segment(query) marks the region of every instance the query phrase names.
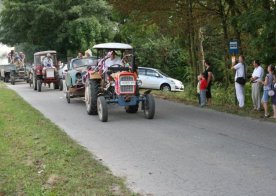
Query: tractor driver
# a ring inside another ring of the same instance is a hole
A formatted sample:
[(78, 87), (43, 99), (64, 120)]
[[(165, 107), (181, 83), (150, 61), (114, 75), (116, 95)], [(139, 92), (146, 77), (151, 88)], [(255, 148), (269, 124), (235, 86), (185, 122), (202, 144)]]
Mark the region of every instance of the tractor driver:
[(105, 63), (104, 72), (106, 72), (109, 67), (113, 65), (122, 65), (122, 61), (120, 57), (118, 56), (116, 56), (116, 52), (114, 50), (110, 52), (109, 52), (107, 56), (107, 60), (106, 58)]
[(50, 53), (47, 53), (46, 57), (43, 59), (43, 66), (46, 67), (53, 67), (53, 61)]
[(43, 74), (44, 76), (45, 74), (46, 67), (47, 68), (54, 68), (54, 69), (56, 73), (56, 68), (54, 67), (52, 58), (50, 53), (47, 53), (46, 57), (44, 58), (42, 63), (44, 67), (43, 68), (43, 72), (42, 70)]

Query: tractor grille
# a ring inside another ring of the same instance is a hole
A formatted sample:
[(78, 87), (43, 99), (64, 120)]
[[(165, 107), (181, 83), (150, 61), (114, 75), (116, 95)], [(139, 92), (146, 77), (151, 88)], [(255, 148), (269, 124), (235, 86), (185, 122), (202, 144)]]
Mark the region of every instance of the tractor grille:
[[(132, 85), (120, 85), (120, 89), (121, 93), (134, 93), (135, 85), (131, 84)], [(134, 77), (132, 76), (121, 76), (120, 78), (120, 82), (125, 81), (134, 81)]]

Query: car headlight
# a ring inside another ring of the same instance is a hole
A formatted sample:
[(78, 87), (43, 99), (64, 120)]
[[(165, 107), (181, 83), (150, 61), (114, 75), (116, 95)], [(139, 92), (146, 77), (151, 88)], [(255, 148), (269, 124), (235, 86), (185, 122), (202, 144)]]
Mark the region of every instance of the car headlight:
[(175, 83), (172, 79), (171, 82), (172, 84), (176, 84)]

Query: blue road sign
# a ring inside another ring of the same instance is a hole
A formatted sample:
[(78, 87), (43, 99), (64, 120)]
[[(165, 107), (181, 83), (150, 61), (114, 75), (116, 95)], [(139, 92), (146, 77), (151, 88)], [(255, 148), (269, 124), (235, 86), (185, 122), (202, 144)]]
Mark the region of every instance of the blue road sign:
[(231, 40), (229, 43), (229, 53), (232, 54), (238, 54), (238, 41), (235, 40)]

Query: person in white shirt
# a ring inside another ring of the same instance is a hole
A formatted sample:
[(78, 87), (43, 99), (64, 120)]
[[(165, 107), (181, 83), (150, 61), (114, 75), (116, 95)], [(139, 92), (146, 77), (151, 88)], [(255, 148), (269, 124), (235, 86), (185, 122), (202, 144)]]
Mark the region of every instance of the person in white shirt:
[(122, 63), (122, 59), (120, 57), (116, 56), (116, 52), (115, 51), (111, 51), (107, 56), (108, 56), (106, 60), (105, 61), (104, 66), (104, 70), (102, 71), (106, 72), (109, 67), (113, 65), (122, 65), (120, 66), (124, 65)]
[(51, 54), (49, 53), (47, 53), (47, 55), (43, 60), (43, 66), (46, 67), (53, 67), (53, 61), (51, 57)]
[(116, 52), (115, 51), (111, 51), (110, 58), (108, 58), (105, 62), (106, 67), (109, 67), (113, 65), (118, 64), (122, 65), (122, 61), (120, 57), (116, 56)]
[(254, 70), (251, 77), (250, 81), (252, 84), (252, 99), (254, 110), (260, 110), (261, 102), (261, 89), (259, 81), (263, 81), (262, 80), (264, 73), (264, 71), (260, 64), (259, 60), (254, 60), (253, 62)]
[(236, 96), (239, 103), (239, 107), (242, 108), (244, 107), (245, 94), (244, 91), (244, 85), (242, 85), (236, 82), (236, 80), (238, 77), (242, 77), (245, 78), (245, 69), (244, 60), (245, 60), (244, 56), (240, 55), (239, 58), (239, 64), (238, 62), (235, 66), (233, 63), (232, 69), (234, 69), (236, 70), (235, 77), (235, 84)]

